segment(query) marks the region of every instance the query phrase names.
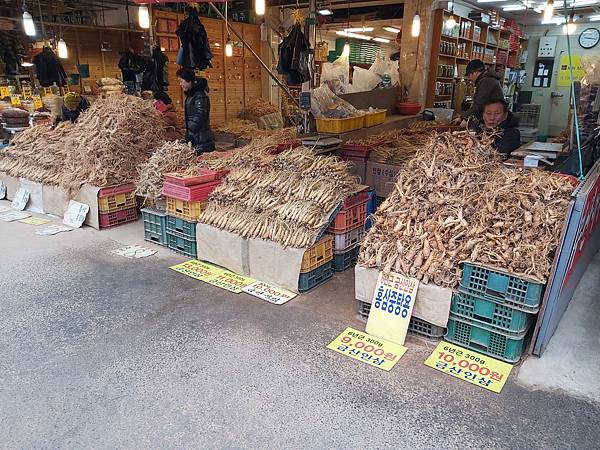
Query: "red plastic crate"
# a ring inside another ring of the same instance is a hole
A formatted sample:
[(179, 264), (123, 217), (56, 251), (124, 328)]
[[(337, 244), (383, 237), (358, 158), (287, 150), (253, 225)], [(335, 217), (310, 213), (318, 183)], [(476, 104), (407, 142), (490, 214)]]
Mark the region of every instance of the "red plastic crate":
[(138, 217), (137, 209), (135, 207), (127, 209), (110, 213), (103, 214), (99, 214), (99, 220), (100, 228), (107, 228), (115, 226), (122, 224), (136, 221)]
[(189, 202), (194, 202), (207, 200), (209, 195), (214, 189), (217, 186), (221, 183), (221, 180), (216, 180), (211, 182), (190, 186), (182, 186), (174, 184), (168, 182), (164, 182), (162, 191), (162, 195), (173, 198)]
[(301, 141), (296, 139), (285, 141), (283, 142), (278, 144), (270, 149), (269, 152), (272, 155), (276, 155), (281, 153), (284, 151), (292, 149), (297, 147), (301, 145)]
[(186, 176), (178, 172), (164, 173), (164, 181), (174, 185), (183, 186), (191, 186), (209, 182), (213, 181), (218, 178), (218, 172), (210, 169), (204, 168), (197, 168), (198, 174), (197, 176)]
[(116, 186), (113, 186), (102, 188), (98, 191), (97, 197), (100, 198), (108, 197), (108, 196), (132, 192), (136, 190), (134, 183), (128, 183), (120, 185)]
[(340, 211), (336, 216), (328, 231), (335, 234), (342, 234), (364, 225), (367, 216), (366, 212), (368, 200), (368, 194), (367, 196), (367, 200), (347, 209), (345, 208)]
[(343, 156), (367, 158), (374, 147), (372, 145), (360, 144), (353, 144), (345, 143), (342, 147), (342, 152)]
[(364, 190), (366, 191), (359, 192), (353, 195), (345, 200), (342, 206), (342, 210), (339, 212), (342, 212), (354, 206), (364, 202), (368, 201), (369, 195), (367, 190)]

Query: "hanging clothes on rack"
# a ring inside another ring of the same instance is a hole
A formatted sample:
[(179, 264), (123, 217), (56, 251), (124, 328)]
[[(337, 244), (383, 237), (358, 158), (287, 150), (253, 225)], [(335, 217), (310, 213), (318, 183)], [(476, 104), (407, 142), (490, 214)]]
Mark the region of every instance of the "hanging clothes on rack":
[(279, 46), (279, 60), (277, 68), (278, 72), (287, 76), (287, 84), (299, 84), (310, 80), (309, 61), (310, 43), (302, 31), (300, 23), (296, 23), (292, 28), (288, 36), (283, 39)]
[(142, 91), (149, 90), (153, 92), (162, 91), (169, 85), (168, 78), (168, 57), (163, 53), (158, 45), (153, 47), (151, 58), (148, 62), (144, 73), (141, 87)]
[(143, 56), (136, 54), (130, 50), (126, 50), (122, 55), (117, 66), (121, 69), (123, 78), (123, 82), (136, 82), (136, 75), (143, 73), (146, 67), (147, 63)]
[(179, 25), (176, 33), (180, 40), (181, 46), (177, 56), (176, 63), (185, 68), (205, 70), (208, 67), (212, 67), (211, 62), (212, 56), (206, 31), (199, 18), (198, 13), (194, 8), (188, 9), (188, 17), (183, 21)]
[(67, 85), (67, 77), (64, 69), (59, 59), (49, 47), (44, 46), (41, 53), (40, 53), (33, 58), (33, 62), (36, 68), (37, 77), (42, 87), (48, 87), (56, 83), (57, 86), (61, 87)]

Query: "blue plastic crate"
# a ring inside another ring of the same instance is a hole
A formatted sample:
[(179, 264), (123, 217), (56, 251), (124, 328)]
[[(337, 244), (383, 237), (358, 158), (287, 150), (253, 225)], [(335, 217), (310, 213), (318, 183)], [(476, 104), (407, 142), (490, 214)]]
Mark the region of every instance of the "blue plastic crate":
[(152, 242), (160, 245), (167, 246), (166, 227), (166, 214), (153, 208), (143, 208), (141, 211), (144, 224), (144, 237), (146, 241)]
[(464, 263), (462, 278), (460, 284), (462, 290), (488, 300), (500, 303), (508, 302), (534, 308), (539, 306), (544, 288), (544, 284), (532, 281), (525, 280), (512, 275), (469, 263)]
[(330, 261), (318, 267), (310, 272), (304, 273), (300, 273), (298, 288), (299, 292), (305, 292), (319, 285), (327, 280), (333, 276), (333, 261)]
[(191, 258), (197, 258), (197, 244), (195, 240), (190, 240), (182, 238), (178, 236), (167, 233), (168, 248), (179, 254), (187, 256)]
[(510, 363), (515, 363), (519, 361), (525, 348), (525, 344), (526, 332), (515, 334), (496, 332), (490, 330), (465, 321), (453, 315), (449, 317), (447, 333), (445, 339), (459, 345)]
[(536, 308), (529, 308), (508, 302), (500, 303), (489, 301), (459, 290), (452, 295), (451, 312), (456, 315), (478, 325), (488, 328), (514, 333), (526, 331), (534, 320), (538, 309)]
[(367, 218), (365, 222), (365, 230), (369, 230), (373, 226), (373, 222), (370, 216), (376, 211), (377, 207), (377, 200), (376, 193), (374, 189), (370, 189), (368, 192), (369, 198), (368, 196), (367, 211)]
[(340, 254), (334, 254), (333, 263), (333, 270), (337, 272), (343, 271), (355, 265), (357, 261), (360, 250), (360, 245), (350, 250)]
[(180, 237), (187, 240), (196, 240), (196, 223), (194, 222), (187, 221), (178, 217), (168, 215), (166, 221), (166, 230), (169, 234)]

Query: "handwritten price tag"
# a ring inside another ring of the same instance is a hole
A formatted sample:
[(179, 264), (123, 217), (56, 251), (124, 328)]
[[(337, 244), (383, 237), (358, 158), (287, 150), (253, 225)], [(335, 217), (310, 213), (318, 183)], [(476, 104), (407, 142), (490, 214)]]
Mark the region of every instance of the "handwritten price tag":
[(19, 95), (15, 94), (13, 95), (11, 95), (11, 104), (14, 105), (19, 105), (21, 104), (21, 100)]
[(501, 392), (513, 366), (509, 364), (447, 342), (441, 341), (433, 352), (427, 359), (424, 364), (437, 370), (497, 393)]
[(10, 97), (10, 89), (6, 86), (0, 86), (0, 98)]
[(237, 294), (242, 292), (244, 288), (254, 283), (256, 280), (246, 277), (237, 274), (229, 271), (223, 271), (223, 272), (211, 278), (203, 280), (205, 282), (229, 291)]
[(169, 267), (170, 269), (201, 281), (205, 281), (214, 277), (226, 271), (223, 269), (208, 263), (196, 260), (192, 260)]
[(43, 95), (46, 96), (52, 95), (52, 89), (49, 87), (44, 87), (43, 90)]
[(23, 219), (19, 220), (19, 222), (31, 225), (37, 226), (39, 225), (43, 225), (51, 222), (51, 220), (35, 217), (30, 217)]
[(31, 88), (27, 87), (23, 87), (22, 90), (23, 97), (24, 99), (28, 99), (32, 94)]
[(297, 294), (268, 284), (263, 282), (258, 281), (246, 287), (242, 291), (276, 305), (281, 305), (287, 302), (297, 296)]
[(23, 211), (25, 208), (29, 200), (30, 194), (27, 190), (23, 188), (19, 188), (15, 194), (11, 204), (12, 208), (19, 211)]
[(74, 201), (70, 199), (67, 209), (64, 214), (63, 220), (63, 224), (71, 227), (78, 228), (83, 224), (88, 213), (90, 208), (89, 205)]
[(348, 327), (335, 339), (331, 343), (327, 345), (327, 348), (349, 357), (387, 371), (391, 370), (408, 349), (406, 347), (378, 338), (352, 328)]
[(39, 95), (35, 95), (31, 97), (34, 103), (34, 108), (37, 110), (42, 108), (43, 107), (43, 103), (40, 96)]
[(0, 199), (4, 199), (6, 196), (7, 188), (5, 184), (1, 181), (0, 182)]

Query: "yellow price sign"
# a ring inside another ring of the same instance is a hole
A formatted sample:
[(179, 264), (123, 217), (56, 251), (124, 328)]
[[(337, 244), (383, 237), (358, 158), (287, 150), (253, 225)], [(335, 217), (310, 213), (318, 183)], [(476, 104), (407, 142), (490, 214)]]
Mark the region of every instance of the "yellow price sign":
[(205, 282), (229, 291), (237, 294), (242, 292), (244, 288), (254, 283), (257, 280), (228, 271), (224, 271), (214, 277), (203, 280)]
[(31, 217), (19, 220), (19, 222), (23, 223), (37, 226), (39, 225), (43, 225), (51, 222), (51, 220), (35, 217)]
[(44, 87), (43, 90), (43, 95), (46, 96), (52, 95), (52, 89), (49, 87)]
[(427, 359), (424, 364), (428, 366), (452, 376), (466, 381), (494, 392), (500, 393), (511, 371), (513, 366), (509, 364), (447, 342), (441, 341), (433, 352)]
[(31, 88), (27, 87), (23, 87), (22, 90), (22, 94), (24, 99), (28, 99), (32, 94)]
[(9, 87), (5, 86), (0, 86), (0, 98), (10, 97), (10, 91)]
[(21, 104), (21, 100), (19, 95), (11, 95), (11, 104), (14, 105), (19, 105)]
[(208, 263), (196, 260), (192, 260), (176, 265), (169, 267), (173, 270), (198, 280), (205, 281), (223, 273), (225, 270), (223, 269)]
[(348, 327), (327, 346), (329, 349), (346, 356), (387, 371), (390, 371), (405, 353), (408, 349), (401, 345), (378, 338), (361, 331)]
[(37, 111), (37, 109), (41, 109), (43, 107), (43, 103), (40, 96), (38, 95), (31, 96), (34, 103), (34, 107)]

